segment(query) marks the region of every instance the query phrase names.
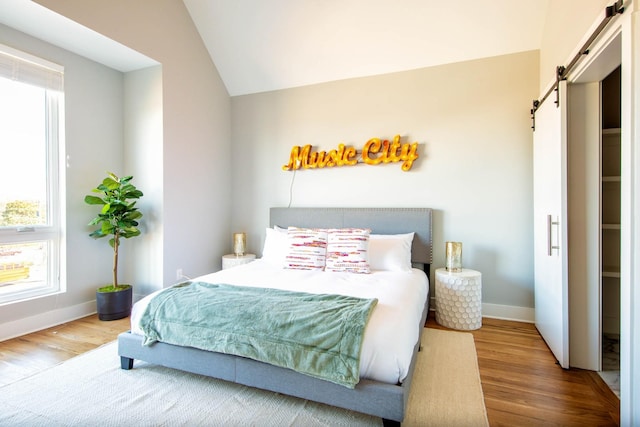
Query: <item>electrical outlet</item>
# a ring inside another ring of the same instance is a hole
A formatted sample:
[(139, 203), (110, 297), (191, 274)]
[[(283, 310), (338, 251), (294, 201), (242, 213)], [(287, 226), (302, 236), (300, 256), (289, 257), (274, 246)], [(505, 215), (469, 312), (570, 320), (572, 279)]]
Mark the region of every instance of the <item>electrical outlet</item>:
[(182, 279), (183, 275), (183, 271), (182, 268), (178, 268), (176, 271), (176, 279), (178, 280)]

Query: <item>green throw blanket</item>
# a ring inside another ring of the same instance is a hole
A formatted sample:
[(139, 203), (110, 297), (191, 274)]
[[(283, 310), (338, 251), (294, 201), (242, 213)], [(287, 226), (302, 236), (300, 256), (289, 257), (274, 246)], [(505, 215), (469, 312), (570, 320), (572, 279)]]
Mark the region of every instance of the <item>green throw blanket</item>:
[(252, 359), (295, 370), (302, 373), (352, 388), (359, 382), (359, 362), (364, 330), (377, 299), (364, 299), (339, 295), (314, 294), (271, 289), (196, 282), (189, 282), (165, 290), (152, 299), (141, 318), (140, 325), (145, 334), (145, 345), (150, 345), (157, 341), (247, 357)]

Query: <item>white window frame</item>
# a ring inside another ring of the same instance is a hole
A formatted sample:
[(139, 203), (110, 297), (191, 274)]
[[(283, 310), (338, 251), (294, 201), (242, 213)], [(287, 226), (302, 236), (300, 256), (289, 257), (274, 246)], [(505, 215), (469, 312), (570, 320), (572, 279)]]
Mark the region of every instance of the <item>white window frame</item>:
[(37, 86), (45, 89), (47, 164), (47, 224), (24, 227), (0, 227), (0, 243), (4, 244), (34, 242), (46, 242), (47, 252), (47, 271), (45, 283), (39, 286), (11, 287), (9, 291), (0, 289), (0, 305), (19, 302), (44, 296), (56, 294), (67, 291), (63, 280), (65, 252), (63, 235), (64, 201), (64, 168), (61, 163), (64, 158), (64, 118), (63, 67), (19, 50), (0, 44), (0, 78), (8, 78)]

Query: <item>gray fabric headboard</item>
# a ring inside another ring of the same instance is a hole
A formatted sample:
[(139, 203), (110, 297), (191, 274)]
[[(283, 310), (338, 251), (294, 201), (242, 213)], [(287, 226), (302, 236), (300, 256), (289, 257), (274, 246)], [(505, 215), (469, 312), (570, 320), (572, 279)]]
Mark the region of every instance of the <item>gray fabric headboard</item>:
[(412, 262), (428, 265), (432, 264), (432, 209), (428, 208), (284, 208), (272, 207), (270, 211), (270, 226), (276, 225), (285, 228), (289, 226), (316, 228), (344, 228), (349, 227), (370, 228), (374, 234), (397, 234), (415, 232), (412, 250)]

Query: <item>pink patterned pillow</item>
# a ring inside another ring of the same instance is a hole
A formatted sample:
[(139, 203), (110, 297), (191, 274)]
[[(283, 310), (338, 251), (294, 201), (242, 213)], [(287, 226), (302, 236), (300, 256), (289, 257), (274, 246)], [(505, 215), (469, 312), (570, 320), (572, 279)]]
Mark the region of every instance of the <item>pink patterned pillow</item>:
[(370, 269), (368, 257), (368, 252), (370, 229), (347, 228), (343, 229), (328, 229), (328, 235), (325, 271), (338, 272), (362, 273), (366, 274), (370, 273)]
[(289, 227), (287, 231), (288, 249), (285, 259), (284, 268), (291, 269), (314, 270), (323, 270), (325, 265), (327, 242), (327, 230)]

